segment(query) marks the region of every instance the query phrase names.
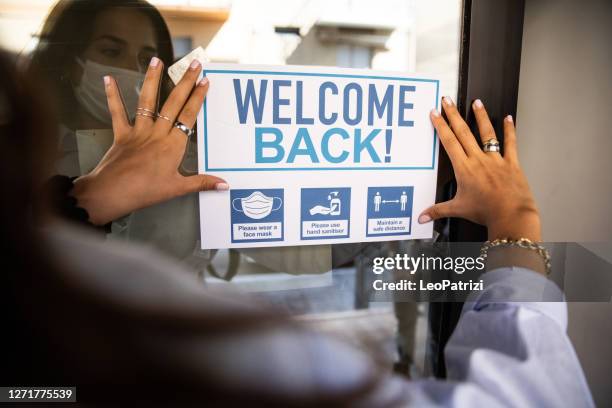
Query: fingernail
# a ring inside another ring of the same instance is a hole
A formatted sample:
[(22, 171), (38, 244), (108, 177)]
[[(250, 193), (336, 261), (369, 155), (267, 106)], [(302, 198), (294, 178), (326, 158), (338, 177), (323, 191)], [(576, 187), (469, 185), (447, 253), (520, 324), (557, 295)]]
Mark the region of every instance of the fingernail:
[(206, 77), (202, 78), (198, 83), (198, 86), (204, 86), (208, 84), (209, 82), (208, 78)]
[(431, 221), (432, 220), (431, 216), (425, 213), (423, 214), (421, 214), (418, 219), (419, 224), (423, 224)]
[(156, 57), (153, 57), (150, 61), (150, 67), (155, 68), (159, 65), (160, 61), (160, 59)]
[(195, 70), (200, 66), (200, 62), (196, 59), (194, 59), (189, 66), (191, 70)]
[(111, 79), (110, 76), (104, 76), (103, 79), (105, 86), (109, 86), (110, 84)]
[(511, 115), (507, 115), (505, 119), (510, 123), (513, 123), (513, 119)]
[(473, 107), (479, 108), (479, 109), (483, 107), (483, 104), (481, 100), (480, 99), (476, 99), (473, 104), (475, 106)]
[(437, 109), (433, 109), (430, 111), (430, 115), (434, 117), (439, 117), (440, 115), (439, 111)]
[(224, 182), (220, 182), (215, 184), (215, 190), (220, 191), (225, 191), (229, 190), (229, 184), (228, 184)]
[(447, 96), (445, 96), (441, 99), (443, 99), (443, 103), (448, 106), (452, 106), (453, 104), (453, 102), (451, 98)]

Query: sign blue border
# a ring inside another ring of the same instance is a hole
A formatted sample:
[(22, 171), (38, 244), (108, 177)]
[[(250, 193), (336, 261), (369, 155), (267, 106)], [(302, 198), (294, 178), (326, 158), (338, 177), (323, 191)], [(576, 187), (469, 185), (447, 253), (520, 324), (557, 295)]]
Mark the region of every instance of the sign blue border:
[[(213, 168), (208, 166), (208, 150), (207, 141), (208, 137), (207, 126), (207, 104), (205, 100), (203, 105), (204, 153), (204, 171), (224, 172), (237, 171), (316, 171), (339, 170), (349, 171), (362, 170), (434, 170), (436, 163), (437, 131), (434, 128), (433, 137), (432, 162), (431, 166), (398, 166), (392, 167), (380, 166), (358, 167), (292, 167), (288, 168), (272, 167), (240, 168)], [(329, 77), (336, 78), (353, 78), (421, 82), (428, 82), (436, 84), (436, 98), (435, 103), (436, 109), (439, 109), (439, 80), (420, 78), (397, 77), (389, 76), (333, 74), (295, 72), (262, 71), (250, 70), (219, 70), (212, 69), (204, 71), (204, 77), (207, 74), (247, 74), (266, 75), (289, 76)]]

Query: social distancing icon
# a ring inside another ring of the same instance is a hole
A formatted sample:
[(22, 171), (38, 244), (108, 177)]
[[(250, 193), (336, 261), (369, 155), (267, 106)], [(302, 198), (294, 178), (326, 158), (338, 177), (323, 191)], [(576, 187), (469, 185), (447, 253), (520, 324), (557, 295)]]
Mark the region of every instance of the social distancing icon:
[(401, 186), (397, 187), (369, 187), (368, 192), (366, 236), (397, 235), (410, 235), (411, 231), (413, 192), (414, 188), (411, 186)]
[(398, 199), (383, 200), (382, 195), (381, 197), (380, 191), (377, 191), (374, 197), (374, 211), (378, 213), (381, 209), (381, 205), (392, 204), (399, 204), (402, 212), (406, 211), (407, 208), (408, 196), (404, 189)]

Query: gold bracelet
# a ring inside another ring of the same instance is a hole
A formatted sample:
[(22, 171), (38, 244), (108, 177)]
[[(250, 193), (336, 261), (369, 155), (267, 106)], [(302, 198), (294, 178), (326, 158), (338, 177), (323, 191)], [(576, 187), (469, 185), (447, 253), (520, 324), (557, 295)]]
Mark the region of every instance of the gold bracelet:
[(496, 239), (492, 241), (486, 241), (481, 248), (480, 252), (480, 256), (485, 262), (488, 256), (488, 252), (491, 248), (500, 247), (512, 247), (512, 246), (535, 251), (539, 255), (541, 256), (544, 262), (547, 276), (550, 275), (552, 268), (550, 255), (547, 249), (541, 245), (526, 238), (513, 239), (511, 238), (504, 238), (500, 239)]

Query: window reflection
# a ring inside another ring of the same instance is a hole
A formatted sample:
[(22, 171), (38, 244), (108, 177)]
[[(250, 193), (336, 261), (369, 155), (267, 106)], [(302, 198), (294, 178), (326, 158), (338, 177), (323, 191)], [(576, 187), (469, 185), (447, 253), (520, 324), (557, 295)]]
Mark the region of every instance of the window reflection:
[[(62, 125), (58, 143), (57, 172), (72, 176), (89, 173), (113, 142), (102, 77), (110, 73), (117, 78), (129, 114), (133, 116), (144, 72), (152, 56), (157, 56), (168, 66), (197, 46), (203, 46), (211, 62), (264, 64), (322, 65), (395, 71), (429, 73), (443, 79), (441, 94), (456, 94), (458, 70), (460, 14), (460, 0), (333, 0), (161, 0), (149, 2), (138, 0), (62, 0), (55, 2), (40, 0), (5, 0), (0, 3), (0, 39), (3, 47), (20, 52), (31, 60), (31, 65), (53, 88)], [(388, 243), (315, 246), (207, 251), (199, 250), (199, 216), (197, 195), (190, 195), (141, 210), (113, 223), (111, 238), (147, 243), (180, 260), (212, 284), (230, 282), (247, 290), (268, 294), (268, 298), (297, 313), (319, 313), (368, 307), (368, 300), (358, 294), (372, 257), (414, 250), (411, 243)], [(395, 315), (400, 317), (400, 347), (406, 360), (412, 361), (417, 310), (414, 305), (397, 305)], [(180, 169), (186, 173), (197, 171), (196, 145), (192, 139)], [(166, 76), (160, 95), (161, 103), (173, 86)]]

